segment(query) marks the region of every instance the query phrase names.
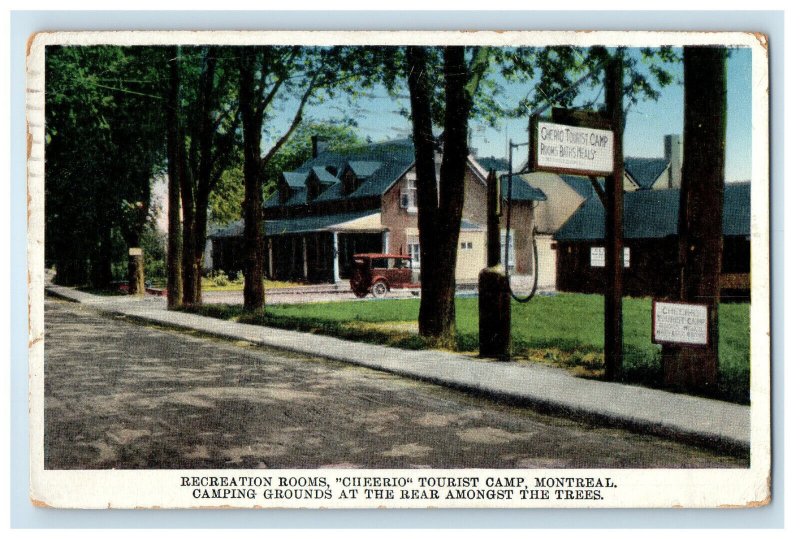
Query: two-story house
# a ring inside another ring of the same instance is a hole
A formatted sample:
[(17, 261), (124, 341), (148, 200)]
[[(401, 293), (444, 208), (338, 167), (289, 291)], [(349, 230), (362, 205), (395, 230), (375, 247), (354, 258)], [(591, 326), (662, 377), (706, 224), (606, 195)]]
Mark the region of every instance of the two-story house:
[[(409, 138), (353, 147), (343, 151), (319, 150), (315, 143), (312, 158), (297, 169), (281, 173), (275, 193), (264, 202), (265, 265), (267, 276), (272, 279), (311, 282), (337, 282), (350, 277), (353, 254), (374, 252), (410, 254), (418, 268), (420, 253), (418, 226), (418, 194), (413, 143)], [(465, 174), (465, 195), (455, 277), (460, 282), (475, 282), (486, 261), (486, 180), (488, 172), (470, 156)], [(512, 179), (512, 227), (510, 263), (516, 273), (530, 273), (532, 266), (530, 251), (533, 203), (546, 199), (542, 192), (516, 176)], [(238, 222), (212, 236), (214, 268), (234, 272), (242, 267), (242, 223)], [(504, 198), (502, 205), (504, 212), (508, 202)]]

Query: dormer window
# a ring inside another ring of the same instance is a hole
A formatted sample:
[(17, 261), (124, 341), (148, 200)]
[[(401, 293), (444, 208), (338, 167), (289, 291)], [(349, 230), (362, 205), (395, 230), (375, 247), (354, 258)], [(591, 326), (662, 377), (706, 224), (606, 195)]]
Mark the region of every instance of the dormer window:
[(381, 167), (382, 163), (375, 161), (349, 161), (345, 166), (343, 177), (344, 187), (345, 193), (349, 195), (358, 189), (362, 182), (374, 175)]
[(357, 178), (354, 172), (348, 169), (344, 174), (343, 178), (344, 188), (345, 193), (349, 194), (355, 191), (357, 187)]
[(307, 183), (307, 201), (310, 202), (317, 198), (321, 191), (320, 187), (320, 182), (315, 178), (311, 177)]
[(400, 206), (409, 213), (417, 213), (417, 178), (415, 172), (410, 172), (406, 174), (404, 186), (401, 190), (400, 197)]
[(283, 182), (280, 182), (278, 187), (279, 195), (279, 200), (281, 204), (285, 204), (291, 196), (291, 190), (287, 183)]
[(279, 199), (281, 204), (285, 204), (296, 192), (302, 191), (305, 187), (306, 174), (302, 173), (287, 172), (283, 172), (279, 181)]

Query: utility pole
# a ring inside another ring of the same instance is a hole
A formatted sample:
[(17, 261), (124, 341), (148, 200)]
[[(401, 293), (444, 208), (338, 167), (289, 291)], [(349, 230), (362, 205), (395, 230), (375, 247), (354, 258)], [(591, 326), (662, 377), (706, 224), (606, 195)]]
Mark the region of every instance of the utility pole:
[(623, 354), (622, 301), (623, 289), (623, 176), (624, 172), (623, 141), (624, 122), (623, 101), (623, 67), (621, 51), (617, 51), (607, 64), (605, 75), (605, 101), (614, 137), (613, 164), (613, 174), (606, 176), (605, 197), (606, 206), (605, 245), (606, 289), (604, 312), (605, 320), (605, 377), (610, 380), (617, 380), (621, 377)]

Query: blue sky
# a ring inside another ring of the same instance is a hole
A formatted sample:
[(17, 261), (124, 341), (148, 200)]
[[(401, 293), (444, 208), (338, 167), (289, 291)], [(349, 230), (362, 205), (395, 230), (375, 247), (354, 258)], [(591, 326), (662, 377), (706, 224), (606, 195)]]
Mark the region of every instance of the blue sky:
[[(663, 157), (663, 137), (667, 134), (683, 132), (683, 68), (681, 62), (667, 66), (674, 76), (674, 82), (661, 90), (661, 97), (656, 101), (641, 101), (629, 110), (624, 138), (624, 152), (626, 156)], [(745, 48), (732, 50), (728, 62), (728, 96), (726, 174), (727, 181), (742, 181), (751, 179), (752, 85), (751, 51)], [(399, 112), (408, 106), (406, 97), (392, 98), (383, 90), (379, 88), (349, 104), (344, 98), (336, 98), (307, 109), (306, 118), (321, 121), (350, 117), (356, 120), (361, 136), (380, 141), (408, 135), (411, 131), (410, 122)], [(518, 142), (527, 141), (527, 119), (509, 119), (500, 121), (497, 130), (479, 121), (471, 121), (472, 143), (479, 156), (506, 156), (508, 139)], [(507, 87), (508, 103), (518, 99), (530, 91), (532, 83)], [(584, 98), (594, 98), (601, 89), (586, 87), (577, 101), (582, 102)], [(524, 159), (526, 149), (520, 148), (514, 157), (515, 166)], [(288, 110), (277, 115), (278, 125), (292, 113)], [(270, 140), (265, 140), (265, 150)]]

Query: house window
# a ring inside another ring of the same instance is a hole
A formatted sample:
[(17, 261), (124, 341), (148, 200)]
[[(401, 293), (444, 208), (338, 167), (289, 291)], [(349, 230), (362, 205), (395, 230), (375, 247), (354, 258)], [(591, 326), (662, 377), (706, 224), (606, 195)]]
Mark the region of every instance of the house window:
[[(512, 230), (509, 237), (508, 246), (509, 259), (508, 266), (510, 271), (513, 271), (515, 267), (515, 252), (514, 231)], [(501, 264), (504, 268), (506, 265), (506, 231), (501, 229)]]
[[(590, 267), (605, 267), (605, 247), (591, 247), (590, 252)], [(630, 268), (630, 247), (624, 247), (623, 254), (623, 268)]]
[(320, 193), (320, 185), (319, 181), (311, 179), (307, 183), (307, 201), (310, 202), (317, 198)]
[(401, 189), (400, 200), (400, 206), (408, 212), (411, 213), (416, 213), (417, 209), (417, 199), (416, 174), (412, 172), (406, 173), (405, 185), (403, 189)]
[(355, 191), (357, 187), (357, 178), (352, 170), (348, 170), (344, 175), (343, 180), (345, 194), (349, 194)]
[(420, 248), (419, 239), (415, 237), (409, 237), (407, 245), (408, 254), (412, 257), (411, 264), (412, 268), (419, 268), (420, 264)]
[(472, 250), (473, 248), (473, 242), (469, 241), (471, 242), (462, 241), (460, 245), (461, 249), (464, 250)]

